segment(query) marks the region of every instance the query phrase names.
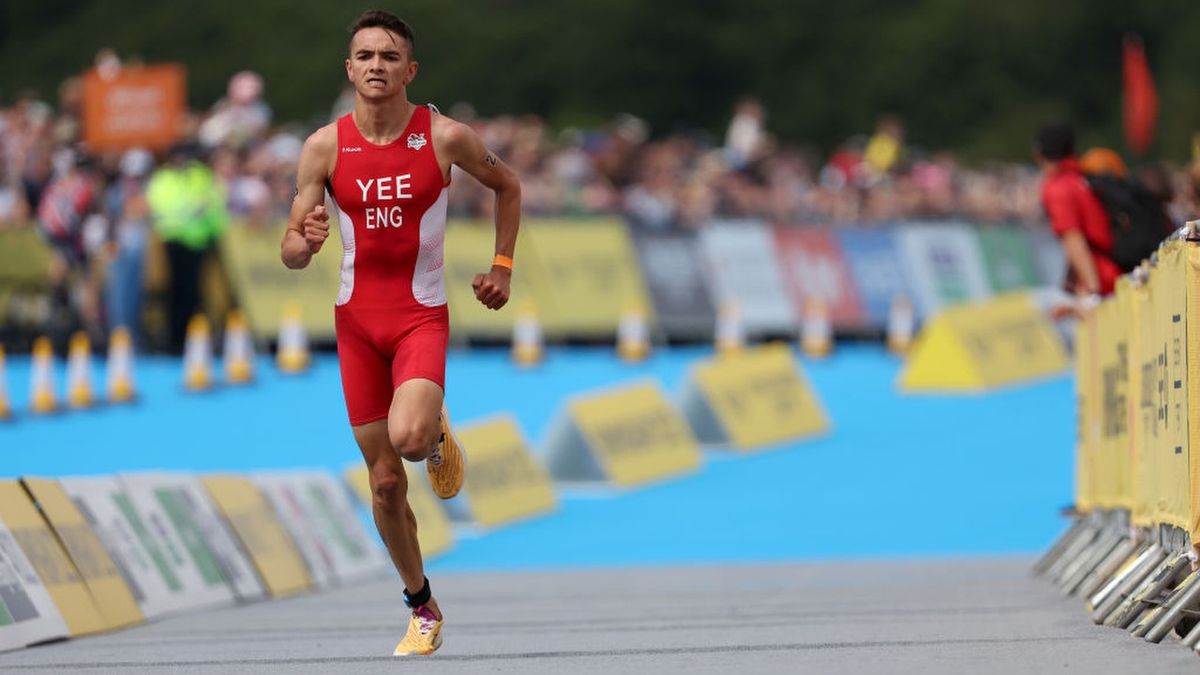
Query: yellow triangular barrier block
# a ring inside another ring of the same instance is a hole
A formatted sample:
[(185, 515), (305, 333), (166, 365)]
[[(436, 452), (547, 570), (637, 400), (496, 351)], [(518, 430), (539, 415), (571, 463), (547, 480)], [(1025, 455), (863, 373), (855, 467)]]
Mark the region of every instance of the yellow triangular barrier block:
[(277, 366), (283, 373), (300, 373), (309, 367), (311, 360), (301, 307), (297, 302), (290, 302), (284, 308), (280, 326), (276, 358)]
[(886, 335), (887, 347), (892, 353), (900, 355), (906, 354), (912, 345), (915, 328), (915, 311), (911, 301), (906, 295), (897, 295), (892, 300), (887, 318)]
[(667, 398), (658, 384), (652, 381), (639, 382), (572, 397), (549, 436), (547, 455), (548, 468), (557, 479), (589, 481), (607, 479), (621, 486), (636, 485), (693, 471), (701, 465), (699, 445), (687, 423)]
[(93, 530), (94, 523), (88, 520), (71, 499), (58, 481), (50, 479), (24, 477), (20, 480), (34, 500), (86, 584), (104, 618), (108, 630), (143, 623), (143, 614), (124, 576)]
[(186, 389), (196, 391), (210, 388), (213, 384), (212, 348), (211, 329), (208, 319), (203, 314), (196, 314), (189, 322), (186, 334), (184, 361), (184, 385)]
[(106, 368), (106, 389), (108, 401), (112, 403), (119, 403), (132, 401), (136, 396), (136, 388), (133, 375), (134, 356), (132, 338), (128, 329), (122, 326), (114, 329), (109, 337), (109, 347)]
[(306, 564), (297, 547), (266, 498), (249, 478), (230, 476), (208, 476), (200, 479), (218, 510), (228, 523), (258, 572), (269, 594), (273, 597), (287, 596), (312, 590), (313, 584)]
[[(423, 466), (419, 464), (404, 464), (408, 477), (408, 489), (407, 498), (418, 524), (417, 535), (422, 554), (426, 558), (440, 554), (450, 549), (453, 544), (453, 534), (450, 521), (428, 484)], [(347, 468), (344, 473), (345, 479), (359, 499), (370, 509), (372, 504), (372, 497), (367, 466), (357, 463)]]
[(493, 527), (553, 511), (558, 503), (548, 471), (533, 455), (515, 419), (508, 414), (460, 428), (456, 433), (469, 458), (469, 469), (466, 474), (464, 489), (467, 505), (473, 520), (484, 527)]
[(231, 384), (245, 384), (253, 381), (255, 376), (254, 369), (255, 353), (253, 341), (249, 328), (248, 322), (243, 312), (235, 309), (229, 312), (226, 322), (223, 351), (223, 363), (225, 375), (225, 381)]
[(544, 333), (541, 321), (534, 307), (529, 303), (521, 308), (514, 322), (512, 341), (512, 357), (515, 363), (521, 366), (533, 366), (541, 362), (544, 356)]
[(0, 520), (6, 525), (29, 560), (58, 609), (72, 637), (103, 631), (109, 627), (86, 584), (46, 521), (31, 500), (29, 495), (16, 479), (0, 480)]
[(833, 331), (828, 304), (821, 298), (814, 296), (809, 296), (804, 303), (804, 312), (801, 330), (801, 349), (808, 356), (812, 358), (824, 358), (833, 352)]
[(740, 308), (735, 301), (726, 301), (720, 306), (716, 322), (714, 340), (714, 345), (716, 353), (726, 353), (740, 350), (745, 347), (746, 339)]
[(1060, 338), (1031, 297), (1024, 293), (1012, 293), (976, 303), (958, 305), (944, 310), (925, 326), (915, 342), (899, 380), (902, 389), (908, 391), (976, 391), (1062, 373), (1069, 364)]
[(90, 339), (85, 332), (79, 331), (72, 336), (69, 345), (67, 368), (67, 401), (69, 406), (76, 409), (89, 408), (94, 402), (94, 397), (91, 373), (91, 363), (92, 359)]
[(695, 366), (683, 392), (682, 409), (698, 438), (705, 443), (724, 444), (740, 450), (749, 450), (818, 435), (828, 431), (830, 424), (822, 404), (808, 382), (788, 345), (777, 343), (731, 353), (720, 354)]
[(0, 420), (10, 419), (13, 413), (11, 405), (11, 400), (8, 391), (8, 384), (4, 348), (0, 344)]
[(640, 306), (631, 306), (623, 313), (617, 331), (617, 351), (619, 358), (627, 362), (637, 362), (646, 359), (650, 352), (650, 331), (645, 310)]
[(33, 344), (32, 353), (31, 387), (30, 402), (31, 411), (35, 414), (45, 414), (55, 412), (58, 408), (58, 403), (55, 387), (55, 368), (52, 342), (45, 336), (36, 339)]

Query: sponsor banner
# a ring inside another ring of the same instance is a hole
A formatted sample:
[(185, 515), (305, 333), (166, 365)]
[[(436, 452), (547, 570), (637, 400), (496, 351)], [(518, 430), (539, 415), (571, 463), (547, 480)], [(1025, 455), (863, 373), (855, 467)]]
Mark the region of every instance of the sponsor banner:
[(869, 325), (868, 316), (858, 293), (850, 266), (832, 230), (826, 229), (775, 226), (774, 231), (779, 260), (790, 289), (797, 315), (803, 316), (807, 299), (814, 298), (823, 301), (828, 309), (833, 326), (839, 329), (854, 329)]
[(120, 479), (131, 497), (147, 514), (155, 513), (155, 517), (165, 517), (170, 528), (200, 572), (206, 586), (214, 592), (223, 585), (237, 598), (247, 601), (261, 599), (265, 596), (265, 590), (252, 565), (213, 505), (197, 478), (178, 474), (158, 473), (123, 474)]
[(59, 479), (62, 486), (89, 522), (114, 561), (127, 575), (127, 583), (137, 599), (145, 617), (154, 618), (175, 612), (226, 603), (231, 599), (227, 588), (210, 589), (178, 540), (168, 528), (165, 518), (157, 510), (145, 515), (116, 477), (73, 477)]
[(341, 240), (336, 223), (331, 224), (331, 233), (320, 252), (313, 257), (309, 265), (300, 271), (285, 268), (280, 258), (280, 242), (283, 224), (262, 229), (237, 222), (219, 239), (222, 260), (237, 299), (247, 314), (254, 337), (262, 342), (278, 338), (285, 307), (294, 304), (300, 308), (303, 326), (310, 339), (329, 341), (334, 339), (334, 305), (340, 284)]
[(890, 230), (857, 230), (839, 229), (837, 237), (848, 263), (866, 314), (871, 325), (878, 328), (886, 326), (893, 301), (899, 294), (907, 297), (919, 313), (920, 307), (916, 301), (902, 262), (895, 234)]
[(975, 391), (1032, 380), (1060, 373), (1067, 368), (1067, 357), (1060, 337), (1028, 293), (1015, 292), (980, 302), (954, 306), (941, 311), (922, 329), (900, 376), (900, 386), (907, 391)]
[(640, 484), (696, 470), (701, 462), (697, 441), (683, 418), (670, 403), (657, 383), (649, 380), (572, 398), (550, 435), (547, 454), (550, 472), (557, 478), (569, 480), (609, 480), (623, 486)]
[[(427, 560), (449, 550), (454, 543), (450, 521), (428, 484), (423, 465), (406, 465), (405, 469), (409, 478), (408, 483), (407, 499), (417, 521), (417, 537), (423, 558)], [(371, 508), (372, 498), (367, 467), (360, 462), (346, 468), (345, 475), (346, 481), (363, 504)], [(473, 454), (470, 459), (473, 471), (476, 461)]]
[(713, 291), (714, 301), (718, 308), (727, 304), (735, 305), (739, 309), (745, 329), (749, 335), (772, 335), (793, 337), (796, 333), (798, 325), (796, 309), (788, 293), (775, 251), (775, 241), (770, 229), (764, 222), (751, 220), (717, 221), (699, 232), (699, 241), (704, 262), (714, 281)]
[(750, 450), (827, 432), (830, 426), (826, 413), (788, 347), (782, 343), (719, 355), (696, 366), (683, 393), (683, 410), (696, 434), (703, 442), (726, 444), (740, 450)]
[(495, 229), (492, 223), (451, 221), (446, 230), (444, 249), (445, 255), (445, 287), (451, 318), (451, 331), (454, 338), (481, 337), (495, 339), (507, 339), (512, 333), (516, 307), (536, 306), (530, 284), (532, 279), (540, 278), (540, 273), (536, 268), (538, 261), (536, 255), (527, 255), (526, 234), (524, 227), (520, 232), (514, 257), (515, 263), (509, 304), (499, 312), (484, 307), (475, 297), (472, 285), (475, 275), (490, 271), (495, 249)]
[(83, 135), (85, 144), (93, 151), (118, 151), (138, 147), (156, 150), (165, 149), (180, 139), (185, 130), (186, 96), (186, 70), (180, 64), (160, 64), (151, 66), (123, 67), (113, 73), (102, 73), (94, 68), (83, 75)]
[(18, 480), (0, 480), (0, 521), (6, 526), (44, 585), (73, 637), (103, 631), (108, 625), (83, 579), (43, 517)]
[(1034, 287), (1040, 285), (1041, 281), (1030, 242), (1024, 231), (1011, 227), (983, 227), (974, 230), (985, 265), (990, 286), (993, 292), (998, 293), (1009, 290)]
[(363, 527), (343, 486), (331, 475), (320, 471), (256, 475), (255, 481), (274, 508), (300, 550), (318, 587), (356, 580), (377, 572), (387, 564), (387, 557), (375, 540)]
[(237, 476), (205, 476), (200, 482), (250, 558), (271, 597), (288, 596), (312, 590), (313, 583), (300, 552), (268, 501), (249, 478)]
[(13, 533), (4, 522), (0, 522), (0, 650), (14, 649), (41, 642), (68, 637), (69, 631), (50, 594), (30, 561), (20, 547)]
[(670, 338), (711, 338), (714, 330), (716, 315), (709, 289), (709, 274), (700, 263), (697, 239), (693, 233), (656, 233), (634, 232), (634, 240), (641, 268), (647, 282), (660, 329)]
[(944, 306), (983, 299), (990, 293), (982, 259), (972, 231), (963, 225), (906, 225), (898, 229), (899, 249), (914, 291), (916, 303), (925, 316), (931, 316)]
[(552, 511), (556, 508), (557, 500), (548, 472), (533, 456), (528, 444), (517, 423), (511, 416), (505, 415), (462, 427), (455, 433), (469, 456), (470, 466), (465, 478), (464, 489), (472, 520), (485, 527), (494, 527)]
[(1067, 270), (1067, 264), (1065, 254), (1059, 241), (1053, 233), (1047, 230), (1036, 230), (1026, 233), (1040, 281), (1042, 285), (1060, 288), (1064, 286)]
[(114, 629), (142, 623), (143, 615), (133, 591), (132, 578), (127, 569), (118, 566), (105, 547), (80, 509), (56, 480), (23, 476), (21, 482), (36, 502), (93, 597), (105, 621), (106, 628)]
[[(631, 305), (649, 309), (651, 304), (626, 226), (619, 220), (602, 219), (578, 221), (526, 221), (522, 226), (521, 260), (531, 256), (537, 260), (528, 271), (535, 305), (541, 314), (547, 336), (615, 336), (622, 315)], [(647, 320), (654, 322), (652, 313)]]

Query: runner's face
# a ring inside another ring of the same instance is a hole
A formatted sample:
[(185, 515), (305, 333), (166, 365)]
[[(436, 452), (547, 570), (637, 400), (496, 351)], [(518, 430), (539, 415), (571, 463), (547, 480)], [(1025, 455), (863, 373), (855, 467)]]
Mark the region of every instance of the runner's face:
[(382, 28), (377, 27), (360, 30), (352, 38), (349, 57), (346, 61), (347, 74), (359, 95), (372, 99), (385, 99), (400, 93), (415, 77), (418, 65), (411, 57), (411, 49), (405, 39)]

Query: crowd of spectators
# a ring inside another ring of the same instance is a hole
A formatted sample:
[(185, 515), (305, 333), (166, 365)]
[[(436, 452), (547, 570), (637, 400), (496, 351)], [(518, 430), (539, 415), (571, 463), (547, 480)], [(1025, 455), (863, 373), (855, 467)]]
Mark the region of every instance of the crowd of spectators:
[[(950, 152), (926, 152), (908, 141), (901, 120), (883, 115), (874, 130), (851, 138), (827, 156), (775, 139), (765, 108), (752, 99), (735, 104), (723, 139), (701, 132), (660, 135), (635, 115), (622, 114), (603, 127), (555, 129), (534, 114), (482, 118), (466, 103), (445, 107), (446, 113), (477, 128), (485, 143), (511, 165), (523, 181), (523, 212), (528, 216), (622, 215), (633, 227), (656, 230), (700, 228), (716, 219), (762, 218), (773, 222), (848, 227), (874, 227), (907, 220), (956, 219), (979, 224), (1002, 223), (1044, 228), (1039, 175), (1032, 162), (965, 166)], [(91, 156), (81, 146), (82, 86), (77, 79), (62, 84), (56, 106), (26, 95), (0, 110), (0, 229), (38, 227), (58, 253), (50, 276), (87, 326), (97, 329), (136, 312), (139, 262), (149, 233), (157, 228), (169, 243), (170, 204), (158, 209), (148, 193), (157, 176), (187, 166), (223, 196), (223, 205), (206, 215), (205, 236), (174, 237), (195, 255), (176, 251), (170, 263), (193, 270), (225, 225), (280, 229), (294, 193), (296, 164), (307, 129), (275, 120), (266, 102), (263, 78), (251, 71), (233, 75), (226, 96), (208, 110), (187, 115), (186, 142), (158, 157), (142, 150)], [(494, 203), (489, 193), (470, 179), (453, 180), (449, 200), (452, 217), (488, 218)], [(1173, 171), (1172, 213), (1178, 220), (1198, 215), (1200, 168)], [(330, 116), (347, 112), (354, 99), (350, 90), (336, 100)], [(101, 53), (97, 68), (121, 68), (114, 54)], [(193, 196), (198, 204), (213, 201), (204, 195)], [(183, 199), (173, 187), (169, 201)]]

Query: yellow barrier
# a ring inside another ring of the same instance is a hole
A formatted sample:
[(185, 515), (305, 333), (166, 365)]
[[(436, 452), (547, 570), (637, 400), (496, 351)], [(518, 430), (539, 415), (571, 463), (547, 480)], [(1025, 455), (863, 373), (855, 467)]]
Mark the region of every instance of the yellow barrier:
[(554, 489), (547, 471), (533, 456), (517, 423), (511, 416), (506, 415), (460, 428), (456, 434), (470, 458), (464, 486), (468, 505), (473, 519), (483, 527), (493, 527), (552, 511), (557, 505)]
[(1175, 240), (1162, 247), (1143, 284), (1123, 278), (1114, 294), (1080, 322), (1076, 340), (1076, 372), (1079, 403), (1076, 503), (1080, 510), (1107, 509), (1130, 510), (1132, 524), (1141, 526), (1166, 525), (1186, 529), (1195, 543), (1200, 537), (1200, 348), (1200, 247)]
[(907, 391), (978, 391), (1064, 372), (1069, 365), (1065, 350), (1053, 327), (1027, 293), (1011, 293), (980, 302), (954, 306), (940, 313), (921, 331), (900, 377), (900, 387)]

